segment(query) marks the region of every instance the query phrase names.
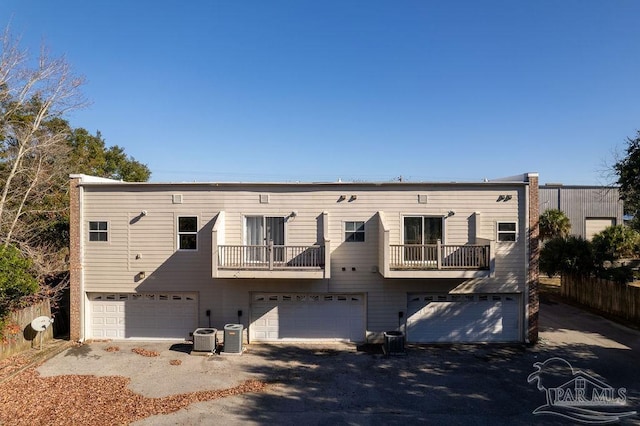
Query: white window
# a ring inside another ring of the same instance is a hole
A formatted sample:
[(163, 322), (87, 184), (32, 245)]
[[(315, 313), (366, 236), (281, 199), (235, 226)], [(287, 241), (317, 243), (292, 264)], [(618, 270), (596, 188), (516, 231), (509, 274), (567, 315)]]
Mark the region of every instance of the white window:
[(197, 240), (198, 222), (197, 217), (193, 216), (183, 216), (178, 218), (178, 248), (181, 250), (197, 250)]
[(106, 242), (108, 241), (108, 223), (105, 221), (89, 221), (89, 241)]
[(497, 222), (497, 241), (504, 242), (516, 242), (517, 230), (516, 222)]
[(345, 242), (365, 242), (365, 225), (363, 221), (349, 221), (345, 223)]

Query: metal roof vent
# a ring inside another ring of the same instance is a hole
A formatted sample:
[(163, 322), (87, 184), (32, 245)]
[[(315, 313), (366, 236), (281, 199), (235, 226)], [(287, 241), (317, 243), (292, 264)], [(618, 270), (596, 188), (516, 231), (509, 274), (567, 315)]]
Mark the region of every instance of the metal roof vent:
[(215, 352), (217, 345), (217, 329), (213, 328), (197, 328), (193, 333), (193, 351), (200, 352)]

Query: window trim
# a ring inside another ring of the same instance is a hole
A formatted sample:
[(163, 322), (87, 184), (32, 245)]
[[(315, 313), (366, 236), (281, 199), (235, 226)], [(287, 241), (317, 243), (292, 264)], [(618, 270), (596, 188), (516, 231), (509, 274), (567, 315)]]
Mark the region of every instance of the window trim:
[[(361, 243), (366, 242), (366, 221), (362, 220), (349, 220), (343, 222), (343, 231), (344, 241), (348, 243)], [(362, 224), (362, 231), (359, 230), (360, 227), (356, 225), (354, 230), (347, 230), (347, 224)], [(362, 234), (362, 240), (354, 239), (349, 240), (349, 237), (353, 236)]]
[[(176, 218), (176, 234), (177, 236), (176, 247), (178, 251), (194, 252), (199, 250), (199, 240), (198, 236), (199, 222), (199, 217), (196, 215), (178, 215)], [(196, 231), (180, 231), (180, 218), (195, 218), (196, 222)], [(181, 248), (181, 235), (195, 235), (195, 248)]]
[[(496, 241), (502, 243), (514, 243), (518, 241), (518, 222), (514, 220), (502, 220), (496, 222)], [(515, 228), (513, 231), (500, 231), (500, 224), (513, 224)], [(504, 240), (500, 239), (501, 235), (514, 235), (514, 240)]]
[[(88, 220), (88, 242), (93, 243), (110, 243), (109, 233), (110, 225), (109, 221), (103, 220)], [(103, 223), (106, 225), (106, 229), (102, 230), (98, 229), (94, 230), (91, 229), (91, 224), (94, 223), (98, 224)], [(106, 240), (91, 240), (91, 236), (96, 234), (100, 235), (101, 234), (106, 234)]]

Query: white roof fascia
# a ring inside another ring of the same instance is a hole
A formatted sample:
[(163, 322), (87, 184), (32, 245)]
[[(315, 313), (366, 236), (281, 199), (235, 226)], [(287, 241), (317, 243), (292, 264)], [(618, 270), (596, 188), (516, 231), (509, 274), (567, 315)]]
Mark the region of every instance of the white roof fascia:
[(123, 183), (123, 181), (119, 180), (112, 179), (93, 176), (89, 175), (81, 174), (70, 174), (70, 179), (80, 179), (82, 183)]

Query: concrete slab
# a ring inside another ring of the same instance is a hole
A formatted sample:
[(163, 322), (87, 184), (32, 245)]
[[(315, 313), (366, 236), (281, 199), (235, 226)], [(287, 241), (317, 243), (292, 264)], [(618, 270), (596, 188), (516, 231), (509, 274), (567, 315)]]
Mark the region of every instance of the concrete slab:
[[(247, 366), (256, 363), (255, 356), (246, 353), (241, 357), (233, 357), (234, 362), (230, 362), (231, 358), (215, 355), (203, 356), (191, 354), (191, 344), (179, 341), (165, 341), (143, 342), (119, 341), (115, 342), (95, 342), (71, 348), (55, 357), (37, 369), (43, 376), (71, 374), (105, 376), (117, 375), (131, 378), (130, 388), (135, 392), (148, 397), (159, 397), (202, 390), (212, 390), (223, 389), (235, 386), (258, 375), (251, 372)], [(149, 357), (131, 352), (136, 348), (151, 352), (157, 352), (159, 356)], [(172, 365), (171, 361), (179, 361), (179, 365)], [(107, 350), (115, 347), (119, 350)]]

